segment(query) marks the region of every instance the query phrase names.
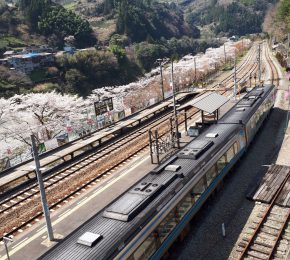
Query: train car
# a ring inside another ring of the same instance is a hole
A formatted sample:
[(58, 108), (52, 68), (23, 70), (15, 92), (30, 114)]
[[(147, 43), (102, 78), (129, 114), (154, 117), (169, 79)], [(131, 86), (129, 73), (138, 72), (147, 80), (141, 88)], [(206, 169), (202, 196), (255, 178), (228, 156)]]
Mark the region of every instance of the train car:
[(142, 259), (160, 259), (188, 223), (206, 201), (237, 161), (243, 155), (274, 104), (275, 90), (274, 85), (267, 85), (262, 87), (256, 87), (244, 97), (220, 120), (205, 131), (163, 164), (153, 170), (104, 209), (71, 234), (63, 241), (43, 255), (40, 259), (128, 259), (133, 260)]

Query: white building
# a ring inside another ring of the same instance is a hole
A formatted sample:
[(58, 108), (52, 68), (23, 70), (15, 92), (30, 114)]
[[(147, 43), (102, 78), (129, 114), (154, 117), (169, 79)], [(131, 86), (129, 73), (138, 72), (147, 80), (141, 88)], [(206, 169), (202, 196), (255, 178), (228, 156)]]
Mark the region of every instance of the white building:
[(54, 55), (51, 53), (30, 53), (26, 54), (16, 55), (9, 57), (8, 61), (11, 66), (17, 70), (18, 70), (25, 73), (29, 73), (33, 71), (33, 70), (42, 66), (47, 66), (51, 65), (54, 61)]

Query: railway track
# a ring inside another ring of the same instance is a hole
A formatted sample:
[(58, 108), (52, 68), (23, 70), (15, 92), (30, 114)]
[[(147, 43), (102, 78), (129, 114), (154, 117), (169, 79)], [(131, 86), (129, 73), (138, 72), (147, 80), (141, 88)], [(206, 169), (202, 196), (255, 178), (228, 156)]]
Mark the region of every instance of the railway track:
[(265, 49), (266, 56), (266, 60), (270, 66), (271, 76), (271, 83), (277, 85), (275, 86), (279, 86), (279, 76), (278, 71), (274, 63), (271, 58), (269, 47), (267, 45), (266, 51)]
[[(139, 132), (143, 130), (141, 129), (147, 126), (145, 125), (152, 125), (150, 128), (154, 127), (154, 123), (157, 122), (157, 125), (160, 119), (165, 117), (171, 114), (171, 111), (167, 113), (142, 126), (138, 127), (137, 129), (133, 131), (123, 135), (123, 136), (112, 142), (110, 142), (103, 147), (101, 147), (96, 151), (92, 152), (92, 155), (86, 156), (80, 159), (74, 160), (74, 162), (70, 165), (64, 168), (65, 169), (66, 169), (77, 166), (80, 163), (90, 160), (94, 161), (94, 154), (98, 153), (100, 154), (102, 153), (109, 148), (109, 150), (113, 150), (115, 149), (110, 149), (110, 147), (118, 146), (118, 144), (126, 143), (127, 142), (127, 138), (133, 139), (141, 133)], [(249, 58), (252, 56), (248, 54), (248, 58), (237, 68), (237, 73), (239, 73), (239, 71), (243, 70), (245, 65), (249, 62)], [(221, 81), (221, 83), (225, 83), (225, 82), (229, 81), (232, 76), (232, 74), (230, 74)], [(4, 197), (1, 193), (0, 203), (1, 203), (5, 197), (5, 191), (4, 193)], [(249, 51), (253, 51), (253, 49)], [(161, 123), (165, 120), (161, 121)], [(0, 208), (1, 208), (1, 204), (0, 204)], [(0, 209), (0, 214), (1, 212), (1, 210)], [(132, 137), (134, 138), (129, 138)]]
[[(285, 259), (287, 252), (289, 249), (290, 237), (290, 233), (288, 230), (290, 210), (287, 208), (276, 205), (276, 202), (280, 194), (290, 177), (290, 173), (289, 173), (277, 191), (270, 204), (268, 205), (265, 204), (255, 220), (249, 228), (250, 230), (247, 236), (242, 239), (238, 246), (237, 250), (240, 254), (238, 260), (245, 259)], [(273, 61), (271, 60), (268, 46), (265, 51), (266, 60), (270, 67), (271, 79), (272, 84), (279, 85), (279, 80), (278, 71)]]
[[(49, 201), (51, 211), (53, 211), (62, 204), (80, 193), (89, 186), (97, 183), (104, 177), (111, 174), (114, 169), (132, 157), (132, 156), (148, 147), (147, 137), (148, 128), (157, 127), (165, 134), (169, 128), (167, 125), (168, 120), (171, 116), (171, 111), (153, 122), (115, 141), (107, 146), (100, 149), (96, 153), (86, 157), (70, 166), (49, 176), (44, 179), (45, 186), (48, 197), (58, 190), (61, 190), (61, 185), (67, 182), (72, 182), (73, 177), (79, 177), (82, 173), (86, 172), (95, 165), (101, 166), (98, 172), (88, 176), (72, 189), (66, 191), (57, 197), (53, 196)], [(14, 215), (15, 211), (25, 210), (35, 199), (39, 199), (39, 192), (37, 184), (34, 184), (2, 201), (0, 205), (0, 213), (1, 219), (10, 215)], [(2, 235), (11, 236), (17, 232), (21, 232), (25, 227), (29, 227), (34, 221), (38, 221), (42, 216), (40, 205), (35, 208), (35, 213), (28, 216), (27, 214), (26, 219), (20, 219), (19, 223), (6, 229)], [(250, 61), (255, 51), (251, 50), (248, 54), (247, 59), (239, 66), (238, 70), (240, 80), (256, 70), (257, 65), (251, 65)], [(113, 163), (108, 163), (108, 156), (113, 157), (114, 154), (119, 154), (126, 151), (126, 156), (121, 157)], [(198, 113), (198, 109), (192, 109), (188, 117), (193, 117)], [(232, 73), (222, 81), (223, 84), (232, 80)], [(123, 149), (126, 148), (133, 147), (139, 142), (141, 144), (134, 149), (130, 150)], [(229, 95), (229, 91), (225, 91), (221, 94)], [(183, 123), (183, 119), (179, 117), (179, 124)], [(246, 69), (249, 65), (251, 67)], [(74, 178), (78, 181), (80, 179)]]
[[(245, 259), (276, 259), (282, 257), (283, 260), (283, 256), (276, 251), (277, 246), (282, 240), (286, 240), (287, 245), (290, 241), (289, 236), (285, 231), (286, 226), (287, 227), (289, 218), (290, 210), (287, 208), (280, 207), (276, 205), (276, 201), (288, 180), (290, 176), (289, 172), (287, 176), (273, 198), (271, 204), (264, 207), (264, 208), (257, 217), (257, 219), (250, 228), (252, 231), (252, 235), (249, 237), (244, 237), (242, 242), (239, 243), (239, 249), (238, 249), (241, 253), (238, 260)], [(281, 239), (283, 235), (283, 239)]]

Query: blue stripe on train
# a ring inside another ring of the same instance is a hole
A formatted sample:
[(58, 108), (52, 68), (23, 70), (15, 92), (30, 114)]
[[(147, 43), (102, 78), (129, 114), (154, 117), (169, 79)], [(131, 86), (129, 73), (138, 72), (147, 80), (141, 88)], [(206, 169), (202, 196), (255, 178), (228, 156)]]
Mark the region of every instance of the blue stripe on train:
[[(174, 240), (180, 233), (189, 220), (193, 217), (212, 192), (213, 190), (224, 177), (246, 150), (244, 147), (240, 151), (232, 160), (222, 171), (214, 180), (211, 184), (205, 191), (191, 209), (177, 225), (165, 240), (161, 247), (157, 250), (151, 258), (156, 259), (160, 258), (164, 252)], [(148, 224), (143, 231), (143, 236), (148, 235), (147, 233), (150, 228), (156, 224), (157, 221), (164, 216), (160, 215), (156, 220)], [(131, 244), (129, 248), (120, 255), (117, 259), (123, 259), (130, 251), (135, 245), (135, 244), (140, 241), (136, 241)], [(170, 204), (167, 204), (166, 207), (170, 207)]]
[(232, 160), (222, 171), (214, 180), (211, 184), (201, 196), (199, 199), (190, 210), (177, 225), (165, 240), (161, 246), (155, 253), (151, 258), (152, 259), (159, 259), (169, 247), (175, 240), (184, 228), (185, 226), (190, 220), (198, 211), (220, 182), (234, 165), (237, 161), (245, 152), (245, 148), (243, 148)]

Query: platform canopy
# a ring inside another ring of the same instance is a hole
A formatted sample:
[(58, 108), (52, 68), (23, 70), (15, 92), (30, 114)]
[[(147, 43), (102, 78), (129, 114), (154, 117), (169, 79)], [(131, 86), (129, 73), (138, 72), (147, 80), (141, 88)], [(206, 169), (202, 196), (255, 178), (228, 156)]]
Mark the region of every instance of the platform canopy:
[(186, 104), (185, 106), (190, 106), (195, 107), (201, 110), (210, 114), (215, 112), (217, 110), (223, 105), (229, 101), (229, 98), (226, 97), (221, 95), (214, 92), (207, 92), (199, 97), (194, 99)]

